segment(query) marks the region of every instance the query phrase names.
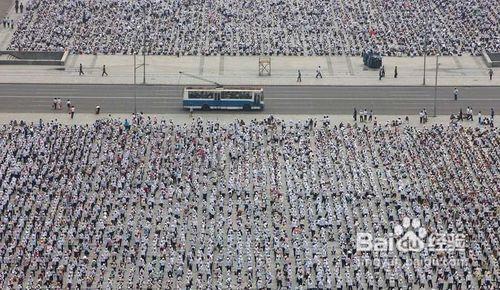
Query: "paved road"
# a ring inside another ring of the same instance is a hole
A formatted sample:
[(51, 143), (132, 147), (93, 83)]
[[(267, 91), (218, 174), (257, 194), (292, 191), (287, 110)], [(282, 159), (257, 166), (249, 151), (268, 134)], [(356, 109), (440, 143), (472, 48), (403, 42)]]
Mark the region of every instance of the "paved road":
[[(380, 115), (393, 114), (415, 114), (422, 108), (427, 108), (428, 112), (432, 115), (434, 100), (434, 87), (365, 87), (293, 86), (264, 86), (266, 108), (262, 114), (350, 114), (353, 107), (373, 109), (375, 113)], [(61, 97), (64, 103), (66, 99), (70, 98), (77, 108), (77, 112), (93, 112), (95, 105), (99, 104), (103, 112), (118, 113), (134, 112), (134, 87), (130, 85), (92, 85), (0, 84), (0, 112), (22, 113), (37, 112), (50, 112), (53, 97)], [(452, 100), (452, 87), (438, 87), (437, 94), (437, 114), (446, 114), (471, 105), (477, 113), (479, 110), (488, 111), (492, 107), (500, 112), (500, 87), (467, 87), (459, 88), (461, 95), (458, 102)], [(137, 110), (146, 113), (182, 113), (180, 86), (170, 86), (149, 85), (137, 87)], [(221, 112), (225, 114), (234, 114), (234, 112)]]
[[(4, 16), (8, 14), (10, 8), (11, 8), (14, 1), (15, 0), (0, 0), (0, 19), (3, 20)], [(2, 27), (3, 29), (3, 26)]]

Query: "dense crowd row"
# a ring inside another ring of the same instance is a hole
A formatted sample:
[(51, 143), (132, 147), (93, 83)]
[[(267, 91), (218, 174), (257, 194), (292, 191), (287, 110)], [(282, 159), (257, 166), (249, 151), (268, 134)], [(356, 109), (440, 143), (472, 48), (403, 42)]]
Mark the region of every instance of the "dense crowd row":
[[(241, 289), (370, 288), (374, 289), (451, 286), (492, 288), (498, 281), (498, 230), (500, 141), (496, 128), (467, 128), (438, 125), (423, 129), (385, 125), (332, 125), (327, 118), (307, 121), (283, 121), (272, 117), (259, 121), (222, 124), (198, 119), (189, 124), (140, 117), (124, 126), (119, 120), (102, 120), (90, 125), (63, 125), (53, 122), (27, 125), (13, 122), (0, 128), (0, 289), (28, 289), (43, 287), (62, 289), (90, 287), (94, 289), (166, 289)], [(463, 251), (432, 252), (426, 248), (419, 252), (383, 251), (360, 251), (356, 237), (360, 232), (382, 237), (390, 233), (399, 233), (407, 218), (418, 219), (427, 234), (454, 233), (462, 235), (465, 241)], [(441, 260), (440, 264), (424, 262), (429, 258)]]
[(141, 50), (144, 40), (149, 54), (181, 55), (263, 55), (316, 55), (335, 54), (360, 55), (366, 48), (373, 48), (385, 55), (421, 55), (426, 49), (425, 42), (429, 43), (427, 49), (431, 54), (438, 51), (444, 54), (479, 54), (482, 50), (499, 51), (500, 45), (500, 4), (499, 0), (447, 1), (371, 0), (363, 1), (317, 0), (302, 1), (282, 0), (106, 0), (99, 1), (86, 0), (29, 0), (9, 49), (36, 50), (59, 50), (68, 49), (74, 53), (130, 54)]

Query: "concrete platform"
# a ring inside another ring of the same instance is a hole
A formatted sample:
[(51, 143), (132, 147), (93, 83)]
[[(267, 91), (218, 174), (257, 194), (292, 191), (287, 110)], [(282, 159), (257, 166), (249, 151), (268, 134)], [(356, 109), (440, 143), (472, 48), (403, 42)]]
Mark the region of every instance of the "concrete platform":
[[(23, 15), (20, 13), (15, 13), (15, 5), (14, 7), (15, 0), (0, 0), (0, 21), (4, 21), (3, 20), (6, 15), (10, 19), (14, 19), (15, 21)], [(15, 22), (14, 29), (6, 28), (3, 27), (3, 24), (0, 24), (0, 50), (5, 50), (8, 46), (15, 30), (17, 27), (17, 22)], [(23, 3), (26, 4), (26, 2)]]
[(0, 3), (0, 18), (2, 21), (4, 16), (5, 17), (10, 11), (12, 7), (13, 9), (14, 0), (1, 0)]
[[(361, 85), (408, 86), (418, 86), (423, 84), (424, 64), (424, 57), (384, 57), (383, 63), (386, 71), (386, 77), (379, 81), (378, 70), (367, 69), (363, 64), (361, 57), (332, 56), (308, 57), (281, 56), (272, 58), (272, 76), (258, 77), (258, 57), (237, 56), (233, 57), (223, 56), (193, 56), (189, 57), (161, 56), (146, 56), (146, 84), (209, 84), (199, 80), (179, 75), (179, 70), (227, 85), (336, 85), (357, 86)], [(70, 55), (67, 59), (64, 69), (56, 67), (14, 66), (0, 66), (0, 83), (44, 83), (87, 84), (130, 84), (134, 83), (133, 56), (128, 55)], [(488, 75), (488, 69), (482, 57), (462, 56), (439, 57), (438, 86), (483, 86), (500, 85), (500, 77), (496, 73), (490, 82)], [(435, 69), (436, 57), (428, 57), (426, 67), (426, 85), (431, 86), (435, 84)], [(136, 70), (136, 83), (143, 83), (143, 67)], [(317, 66), (322, 68), (323, 79), (315, 79)], [(102, 65), (106, 65), (108, 77), (101, 77)], [(296, 83), (298, 69), (302, 71), (302, 83)], [(85, 75), (79, 77), (78, 70), (80, 62), (83, 66)], [(137, 65), (142, 64), (143, 56), (137, 56)], [(398, 66), (398, 77), (394, 79), (394, 68)]]

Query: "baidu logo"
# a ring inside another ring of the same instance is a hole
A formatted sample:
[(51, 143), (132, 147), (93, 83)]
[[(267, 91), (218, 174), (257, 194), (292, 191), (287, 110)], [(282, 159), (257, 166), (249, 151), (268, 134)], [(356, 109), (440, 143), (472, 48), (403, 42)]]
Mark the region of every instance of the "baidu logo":
[(396, 244), (398, 251), (403, 252), (419, 252), (424, 249), (425, 245), (424, 239), (427, 235), (425, 228), (421, 227), (420, 220), (416, 218), (410, 221), (410, 218), (406, 217), (403, 220), (403, 224), (395, 226), (394, 234), (397, 239)]
[(419, 252), (426, 248), (429, 251), (463, 251), (465, 248), (465, 238), (463, 234), (451, 234), (447, 233), (443, 234), (435, 233), (429, 235), (427, 231), (421, 224), (419, 218), (412, 218), (404, 217), (401, 225), (396, 225), (394, 229), (394, 233), (386, 237), (374, 237), (369, 233), (357, 233), (356, 246), (357, 250), (362, 252), (377, 251), (397, 251), (402, 253), (415, 252)]

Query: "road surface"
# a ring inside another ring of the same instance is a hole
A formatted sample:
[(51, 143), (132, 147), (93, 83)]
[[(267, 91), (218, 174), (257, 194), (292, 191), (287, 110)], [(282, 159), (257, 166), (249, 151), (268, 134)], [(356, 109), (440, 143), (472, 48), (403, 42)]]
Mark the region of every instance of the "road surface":
[[(434, 99), (434, 87), (388, 87), (318, 86), (265, 86), (265, 109), (262, 114), (351, 114), (354, 107), (361, 109), (373, 109), (374, 113), (380, 115), (413, 115), (418, 113), (422, 108), (426, 108), (429, 114), (433, 115)], [(50, 113), (53, 97), (61, 97), (64, 106), (67, 98), (75, 105), (77, 112), (93, 112), (96, 105), (100, 105), (103, 113), (126, 113), (134, 111), (135, 90), (133, 85), (90, 85), (30, 84), (0, 84), (0, 112), (7, 113)], [(482, 111), (487, 114), (490, 108), (500, 111), (500, 87), (459, 87), (460, 95), (458, 101), (453, 101), (453, 87), (437, 87), (437, 114), (449, 114), (472, 105), (475, 113)], [(169, 113), (182, 113), (181, 86), (172, 85), (148, 85), (137, 87), (136, 102), (138, 112), (162, 114)], [(210, 113), (236, 114), (232, 111), (209, 112)]]

